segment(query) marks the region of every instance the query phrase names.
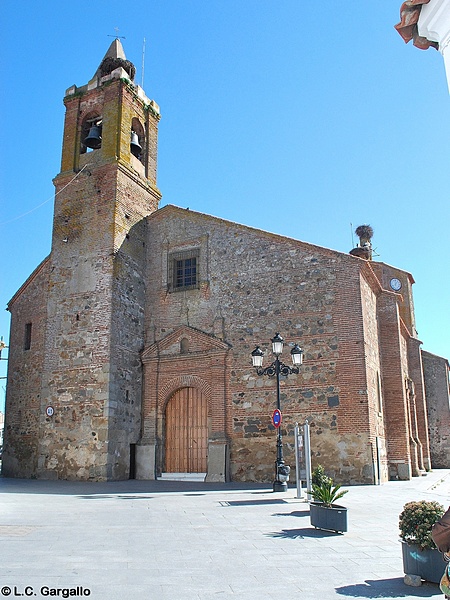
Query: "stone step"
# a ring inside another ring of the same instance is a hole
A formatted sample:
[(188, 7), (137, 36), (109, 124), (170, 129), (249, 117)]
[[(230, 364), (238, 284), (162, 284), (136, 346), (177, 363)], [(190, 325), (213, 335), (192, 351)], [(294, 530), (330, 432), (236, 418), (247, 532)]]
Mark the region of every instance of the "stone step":
[(158, 479), (168, 481), (183, 481), (204, 482), (206, 475), (206, 473), (162, 473)]

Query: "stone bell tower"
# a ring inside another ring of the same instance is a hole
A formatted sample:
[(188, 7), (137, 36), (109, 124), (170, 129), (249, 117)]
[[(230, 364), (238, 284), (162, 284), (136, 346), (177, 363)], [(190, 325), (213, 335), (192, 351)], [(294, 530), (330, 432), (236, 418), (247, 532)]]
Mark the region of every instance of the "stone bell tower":
[(38, 477), (73, 479), (127, 479), (133, 469), (133, 449), (140, 436), (140, 416), (142, 373), (139, 352), (143, 349), (145, 281), (145, 217), (157, 209), (161, 195), (156, 185), (157, 135), (160, 108), (133, 82), (135, 67), (126, 58), (120, 41), (116, 38), (111, 45), (92, 80), (82, 87), (71, 86), (64, 99), (66, 109), (61, 171), (54, 180), (56, 192), (48, 293), (48, 306), (42, 381)]

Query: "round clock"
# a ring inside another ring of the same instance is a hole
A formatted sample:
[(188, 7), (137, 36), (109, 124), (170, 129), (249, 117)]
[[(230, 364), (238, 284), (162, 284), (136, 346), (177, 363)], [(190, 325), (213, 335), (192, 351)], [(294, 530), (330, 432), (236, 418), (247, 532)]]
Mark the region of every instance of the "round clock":
[(396, 278), (392, 278), (390, 281), (390, 285), (391, 289), (395, 291), (399, 291), (401, 289), (402, 285), (402, 284), (400, 280)]

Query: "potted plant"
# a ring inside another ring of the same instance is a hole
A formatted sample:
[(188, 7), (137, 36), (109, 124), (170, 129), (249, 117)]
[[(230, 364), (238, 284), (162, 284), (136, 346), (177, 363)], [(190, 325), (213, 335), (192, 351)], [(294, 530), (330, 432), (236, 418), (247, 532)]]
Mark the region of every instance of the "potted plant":
[(399, 517), (400, 536), (402, 543), (403, 566), (405, 575), (416, 575), (429, 582), (439, 583), (446, 565), (442, 555), (436, 548), (431, 536), (433, 524), (441, 518), (445, 511), (444, 507), (437, 501), (423, 501), (411, 501), (403, 506), (403, 510)]
[(336, 501), (343, 497), (349, 490), (342, 490), (340, 484), (333, 485), (333, 479), (325, 474), (323, 468), (320, 464), (312, 473), (312, 490), (308, 492), (313, 497), (313, 502), (310, 502), (310, 519), (311, 525), (318, 529), (323, 529), (338, 532), (347, 532), (347, 508), (336, 504)]

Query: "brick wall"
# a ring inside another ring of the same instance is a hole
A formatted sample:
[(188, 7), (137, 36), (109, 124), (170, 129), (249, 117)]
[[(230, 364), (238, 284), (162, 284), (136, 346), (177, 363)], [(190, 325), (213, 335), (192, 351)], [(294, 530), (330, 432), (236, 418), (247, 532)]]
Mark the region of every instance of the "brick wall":
[[(181, 388), (189, 387), (196, 388), (204, 397), (208, 405), (209, 437), (209, 444), (219, 444), (226, 446), (232, 427), (231, 416), (232, 412), (231, 399), (227, 383), (230, 372), (230, 346), (216, 338), (182, 324), (158, 342), (151, 344), (144, 352), (142, 356), (144, 367), (145, 387), (143, 405), (143, 431), (141, 443), (152, 447), (155, 451), (156, 463), (148, 470), (152, 479), (165, 470), (165, 410), (171, 396)], [(228, 479), (227, 465), (222, 464), (221, 480)]]
[(410, 438), (408, 411), (406, 397), (402, 342), (397, 302), (393, 294), (383, 293), (379, 296), (378, 309), (381, 345), (381, 359), (384, 405), (386, 420), (387, 440), (390, 475), (391, 478), (409, 479), (412, 475), (410, 448), (409, 442)]

